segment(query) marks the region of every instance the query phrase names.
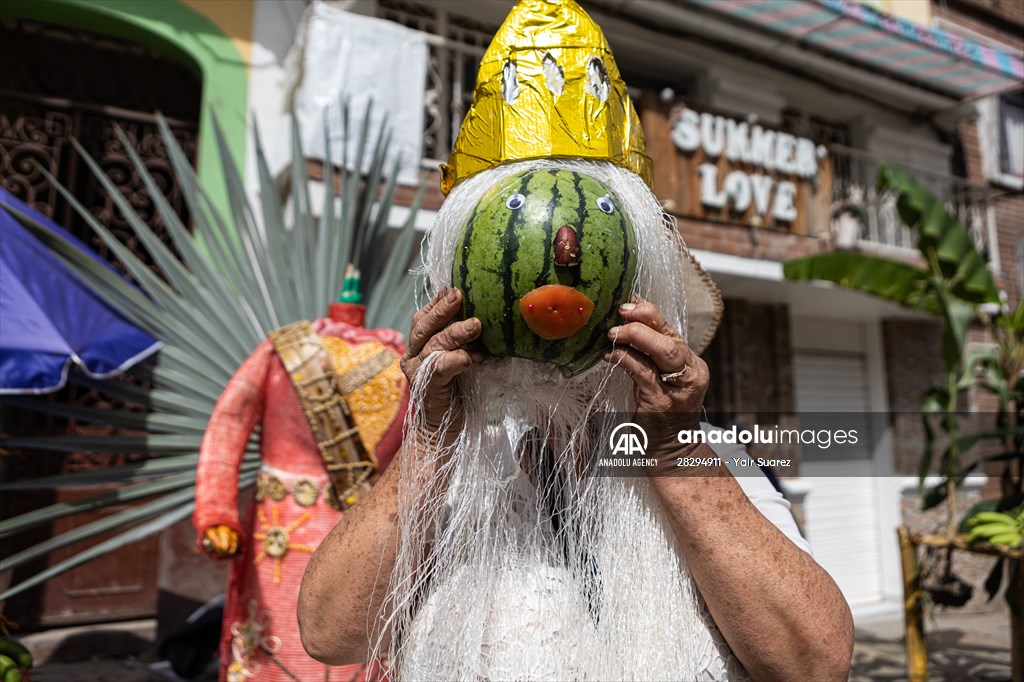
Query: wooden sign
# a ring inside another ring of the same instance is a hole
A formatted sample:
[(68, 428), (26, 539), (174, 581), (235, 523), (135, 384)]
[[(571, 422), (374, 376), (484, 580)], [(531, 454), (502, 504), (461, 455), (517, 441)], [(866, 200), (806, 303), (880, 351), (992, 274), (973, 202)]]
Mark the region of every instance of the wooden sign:
[(812, 140), (747, 121), (678, 105), (666, 115), (662, 106), (660, 117), (645, 106), (644, 126), (648, 133), (648, 151), (654, 159), (656, 193), (670, 212), (682, 217), (783, 230), (803, 235), (825, 236), (829, 233), (831, 220), (831, 165), (826, 149)]

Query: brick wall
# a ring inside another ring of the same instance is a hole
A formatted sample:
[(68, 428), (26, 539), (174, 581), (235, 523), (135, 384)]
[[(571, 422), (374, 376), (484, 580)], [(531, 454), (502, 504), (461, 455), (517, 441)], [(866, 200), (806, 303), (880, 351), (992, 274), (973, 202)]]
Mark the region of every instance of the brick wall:
[[(956, 24), (972, 32), (999, 42), (1019, 52), (1024, 50), (1024, 3), (1019, 0), (949, 0), (933, 4), (934, 16)], [(1024, 237), (1024, 193), (992, 184), (994, 214), (997, 227), (997, 238), (1001, 269), (997, 283), (1007, 293), (1010, 305), (1015, 307), (1023, 294), (1020, 283), (1022, 275), (1017, 258), (1017, 250)], [(965, 119), (960, 121), (957, 131), (964, 150), (964, 158), (969, 181), (978, 184), (988, 184), (984, 171), (976, 121)]]
[(1017, 0), (944, 0), (940, 2), (933, 2), (932, 9), (933, 17), (943, 19), (959, 25), (968, 30), (1005, 44), (1018, 50), (1024, 50), (1024, 35), (1020, 32), (1024, 24), (1024, 4)]
[(783, 262), (831, 250), (831, 242), (822, 239), (797, 235), (782, 231), (754, 228), (732, 224), (703, 222), (690, 219), (679, 219), (679, 229), (690, 249), (699, 249), (756, 259)]
[(967, 178), (971, 183), (983, 185), (986, 181), (982, 161), (978, 131), (976, 122), (964, 117), (958, 122), (957, 132), (963, 149)]
[[(941, 365), (941, 323), (937, 320), (890, 319), (883, 321), (883, 339), (890, 408), (892, 414), (894, 467), (897, 474), (916, 476), (924, 447), (925, 435), (919, 412), (923, 395), (931, 385), (945, 380)], [(993, 428), (997, 401), (992, 394), (981, 390), (973, 390), (959, 401), (958, 408), (961, 412), (959, 424), (963, 434), (983, 432)], [(982, 493), (985, 498), (999, 497), (999, 477), (1002, 467), (997, 463), (986, 463), (977, 472), (990, 476)], [(967, 353), (993, 343), (992, 335), (986, 330), (976, 327), (968, 331)], [(976, 458), (999, 452), (998, 444), (991, 440), (975, 444), (960, 460), (965, 464)], [(940, 437), (936, 452), (945, 446)], [(933, 464), (933, 473), (938, 470), (937, 458)]]
[(1015, 308), (1024, 293), (1020, 290), (1022, 277), (1021, 266), (1017, 256), (1019, 246), (1024, 239), (1024, 194), (1016, 192), (1001, 194), (994, 201), (1001, 263), (1000, 284), (1008, 295), (1011, 308)]
[[(1017, 257), (1018, 244), (1024, 237), (1024, 193), (993, 185), (992, 190), (992, 203), (997, 235), (997, 243), (1000, 262), (1000, 271), (996, 282), (1007, 294), (1011, 307), (1015, 307), (1024, 292), (1019, 289), (1022, 275)], [(963, 147), (965, 163), (969, 181), (981, 185), (989, 183), (983, 171), (982, 158), (976, 121), (964, 119), (959, 122), (957, 131)]]
[(893, 415), (893, 466), (896, 473), (904, 475), (916, 475), (924, 444), (924, 431), (919, 415), (923, 394), (933, 384), (944, 379), (941, 367), (941, 324), (936, 320), (887, 319), (882, 322), (883, 344), (890, 410)]

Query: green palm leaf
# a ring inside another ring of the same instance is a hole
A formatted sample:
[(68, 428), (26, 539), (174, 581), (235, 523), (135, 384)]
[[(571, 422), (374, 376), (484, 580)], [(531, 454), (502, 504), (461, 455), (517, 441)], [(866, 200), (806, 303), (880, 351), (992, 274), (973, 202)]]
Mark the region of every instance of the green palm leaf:
[[(7, 436), (0, 443), (7, 449), (137, 454), (145, 456), (141, 461), (100, 469), (0, 484), (2, 490), (117, 484), (115, 488), (71, 502), (56, 504), (3, 520), (0, 537), (15, 537), (22, 531), (65, 517), (117, 504), (137, 504), (104, 520), (84, 525), (4, 558), (0, 570), (14, 568), (59, 548), (117, 530), (117, 535), (0, 593), (0, 602), (74, 567), (169, 527), (192, 513), (198, 447), (216, 399), (238, 366), (272, 328), (320, 315), (341, 289), (346, 262), (363, 271), (368, 326), (386, 325), (404, 332), (414, 310), (414, 284), (408, 268), (417, 244), (414, 222), (422, 191), (388, 255), (383, 253), (396, 184), (394, 168), (385, 172), (390, 136), (382, 129), (373, 148), (368, 143), (369, 108), (358, 128), (356, 171), (324, 164), (325, 200), (318, 217), (314, 214), (297, 125), (293, 124), (292, 200), (287, 217), (256, 131), (254, 136), (259, 186), (259, 211), (251, 206), (218, 124), (214, 128), (230, 205), (229, 217), (219, 215), (162, 118), (157, 122), (195, 227), (190, 234), (124, 135), (117, 133), (170, 236), (173, 252), (142, 219), (82, 147), (78, 149), (160, 271), (157, 275), (51, 177), (51, 182), (125, 266), (138, 288), (28, 217), (15, 215), (34, 235), (126, 317), (166, 344), (155, 361), (132, 369), (136, 382), (100, 381), (73, 375), (73, 382), (144, 411), (63, 405), (30, 398), (4, 398), (4, 405), (132, 431), (132, 435), (86, 436)], [(257, 436), (252, 437), (242, 466), (240, 487), (252, 485), (259, 462)], [(371, 160), (369, 174), (358, 171), (366, 154)], [(342, 106), (343, 130), (349, 129), (349, 112)]]
[(921, 268), (897, 261), (865, 254), (842, 251), (837, 251), (803, 258), (786, 263), (783, 267), (784, 276), (789, 280), (808, 281), (829, 281), (846, 288), (851, 288), (889, 300), (910, 308), (940, 314), (939, 304), (928, 285), (928, 272)]
[(926, 311), (944, 317), (943, 358), (946, 369), (956, 366), (962, 357), (967, 328), (974, 306), (983, 303), (1000, 303), (999, 292), (984, 257), (977, 249), (969, 233), (933, 194), (906, 172), (886, 164), (881, 164), (877, 180), (878, 192), (895, 194), (897, 211), (902, 221), (917, 233), (918, 249), (925, 264), (924, 268), (859, 253), (834, 252), (791, 261), (784, 266), (785, 278), (793, 280), (826, 280), (890, 300), (901, 305)]

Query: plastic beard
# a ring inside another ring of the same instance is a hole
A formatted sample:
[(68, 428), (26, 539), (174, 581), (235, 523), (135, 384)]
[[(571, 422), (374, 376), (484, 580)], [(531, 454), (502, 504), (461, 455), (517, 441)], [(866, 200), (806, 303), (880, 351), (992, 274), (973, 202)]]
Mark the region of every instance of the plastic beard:
[[(587, 475), (587, 466), (599, 443), (608, 443), (609, 429), (594, 428), (590, 417), (599, 412), (633, 412), (633, 381), (623, 369), (602, 363), (570, 379), (551, 364), (517, 358), (491, 358), (458, 378), (458, 397), (439, 433), (426, 437), (426, 426), (416, 421), (432, 359), (428, 356), (415, 383), (401, 471), (397, 559), (382, 617), (395, 633), (387, 655), (398, 679), (589, 679), (695, 679), (722, 658), (707, 628), (709, 622), (659, 500), (644, 477), (598, 477)], [(450, 286), (452, 266), (462, 227), (483, 195), (498, 183), (527, 169), (567, 169), (588, 175), (608, 186), (621, 201), (637, 235), (637, 275), (631, 292), (657, 304), (674, 327), (686, 329), (681, 259), (687, 258), (673, 223), (638, 176), (607, 162), (537, 160), (502, 166), (469, 178), (452, 190), (429, 234), (424, 266), (430, 287)]]

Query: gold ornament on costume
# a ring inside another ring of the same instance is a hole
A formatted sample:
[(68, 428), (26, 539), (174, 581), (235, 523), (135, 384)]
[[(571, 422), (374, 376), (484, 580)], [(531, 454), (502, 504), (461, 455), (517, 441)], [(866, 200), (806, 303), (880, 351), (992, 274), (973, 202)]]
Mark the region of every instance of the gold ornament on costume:
[(299, 519), (287, 526), (281, 526), (279, 508), (275, 503), (272, 508), (272, 519), (269, 523), (261, 507), (257, 510), (262, 532), (253, 533), (253, 538), (261, 542), (261, 549), (255, 558), (253, 563), (258, 565), (268, 557), (274, 560), (273, 579), (274, 584), (280, 583), (281, 575), (281, 561), (290, 549), (312, 554), (315, 549), (313, 546), (291, 542), (291, 533), (304, 524), (312, 517), (309, 513), (303, 514)]
[(339, 379), (339, 385), (366, 448), (373, 457), (378, 444), (393, 422), (398, 411), (405, 385), (398, 354), (383, 344), (375, 341), (354, 345), (335, 337), (323, 337), (322, 342), (329, 354), (335, 371)]
[(287, 489), (284, 484), (278, 477), (270, 476), (267, 480), (267, 482), (265, 494), (275, 501), (281, 501), (287, 496)]
[(307, 479), (302, 479), (294, 485), (292, 491), (295, 501), (300, 505), (306, 507), (311, 506), (316, 503), (319, 496), (319, 490), (313, 482)]
[(448, 163), (441, 166), (441, 188), (444, 195), (465, 178), (503, 163), (534, 158), (567, 157), (610, 161), (639, 175), (649, 187), (653, 187), (651, 159), (647, 155), (641, 126), (602, 31), (574, 0), (521, 0), (507, 17), (482, 59), (472, 105), (464, 120)]

